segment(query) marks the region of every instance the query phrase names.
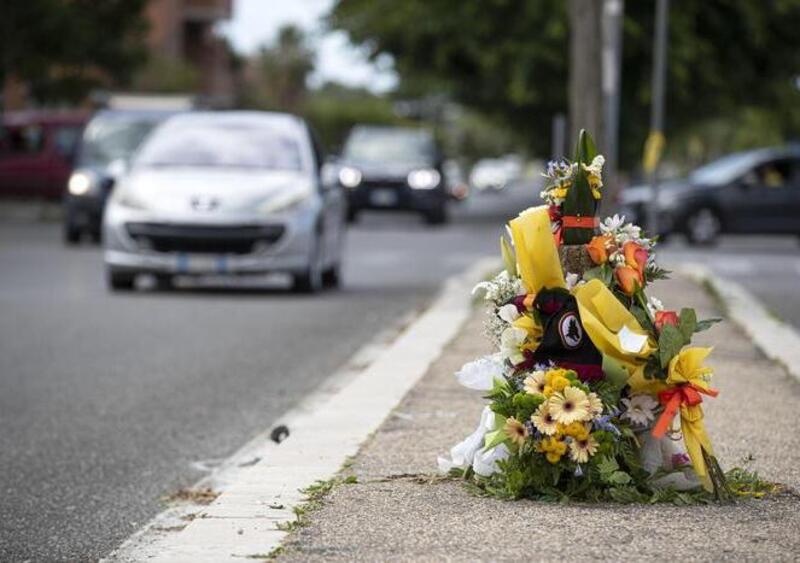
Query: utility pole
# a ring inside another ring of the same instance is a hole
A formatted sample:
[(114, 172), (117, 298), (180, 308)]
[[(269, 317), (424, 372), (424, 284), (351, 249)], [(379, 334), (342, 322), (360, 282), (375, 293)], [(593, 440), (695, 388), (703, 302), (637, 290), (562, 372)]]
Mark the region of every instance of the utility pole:
[(602, 60), (602, 87), (604, 107), (604, 125), (605, 137), (602, 141), (604, 154), (606, 159), (604, 174), (606, 179), (604, 183), (604, 200), (607, 204), (616, 201), (615, 195), (619, 188), (618, 166), (619, 144), (619, 120), (620, 102), (622, 43), (623, 39), (622, 28), (624, 13), (624, 0), (604, 0), (602, 23), (602, 39), (603, 43)]
[(587, 129), (600, 144), (598, 152), (604, 152), (605, 135), (603, 131), (603, 100), (601, 72), (602, 62), (602, 34), (601, 25), (603, 0), (569, 0), (570, 48), (569, 83), (569, 128), (571, 135), (571, 147), (576, 144), (580, 129)]
[(658, 215), (658, 168), (664, 144), (664, 120), (668, 29), (668, 22), (669, 0), (657, 0), (655, 26), (655, 38), (653, 64), (651, 117), (650, 132), (645, 149), (644, 168), (650, 174), (651, 198), (648, 208), (648, 219), (647, 224), (649, 233), (654, 236), (659, 234)]

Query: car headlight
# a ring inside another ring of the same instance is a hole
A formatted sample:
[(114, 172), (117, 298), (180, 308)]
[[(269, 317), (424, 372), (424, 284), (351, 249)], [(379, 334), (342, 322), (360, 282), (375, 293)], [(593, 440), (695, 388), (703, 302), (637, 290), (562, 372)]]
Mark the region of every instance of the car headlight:
[(407, 178), (408, 184), (412, 189), (433, 189), (439, 185), (441, 178), (440, 173), (434, 169), (419, 169), (409, 173)]
[(95, 173), (87, 171), (75, 171), (70, 177), (68, 183), (68, 191), (71, 195), (78, 196), (84, 196), (95, 190), (98, 183), (98, 179)]
[(122, 207), (135, 210), (147, 210), (149, 207), (145, 201), (130, 190), (123, 187), (114, 190), (112, 198), (113, 203)]
[(339, 181), (344, 187), (353, 189), (359, 186), (362, 180), (362, 174), (358, 169), (346, 166), (341, 168), (338, 175)]
[(261, 203), (258, 207), (258, 213), (267, 214), (287, 211), (305, 202), (312, 195), (313, 190), (311, 185), (305, 185), (292, 189), (284, 190), (270, 197)]

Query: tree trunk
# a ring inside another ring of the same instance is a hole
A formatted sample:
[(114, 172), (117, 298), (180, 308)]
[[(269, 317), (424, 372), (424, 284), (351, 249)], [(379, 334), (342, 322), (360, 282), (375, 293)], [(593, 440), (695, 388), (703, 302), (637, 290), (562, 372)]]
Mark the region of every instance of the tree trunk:
[(602, 61), (602, 0), (569, 0), (570, 41), (569, 94), (570, 127), (572, 146), (576, 144), (580, 129), (586, 129), (598, 143), (598, 150), (602, 153), (605, 136), (603, 129)]

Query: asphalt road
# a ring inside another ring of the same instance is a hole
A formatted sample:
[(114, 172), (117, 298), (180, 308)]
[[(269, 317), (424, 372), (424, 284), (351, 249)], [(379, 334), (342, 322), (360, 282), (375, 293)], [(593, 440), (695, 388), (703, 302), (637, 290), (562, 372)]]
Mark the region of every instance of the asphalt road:
[(201, 468), (229, 455), (287, 411), (383, 329), (396, 326), (431, 299), (445, 278), (463, 270), (478, 257), (496, 253), (503, 222), (529, 202), (532, 191), (520, 189), (508, 194), (478, 198), (454, 211), (454, 222), (443, 228), (426, 228), (416, 216), (367, 214), (349, 234), (343, 290), (308, 297), (294, 295), (273, 284), (244, 288), (217, 284), (198, 289), (163, 292), (142, 290), (132, 294), (111, 294), (105, 289), (100, 250), (95, 247), (64, 248), (57, 225), (16, 223), (0, 226), (0, 560), (91, 560), (105, 555), (162, 508), (160, 498), (203, 477)]
[[(166, 292), (144, 290), (128, 295), (112, 295), (105, 289), (100, 252), (96, 247), (63, 248), (58, 225), (22, 223), (0, 225), (0, 560), (96, 559), (106, 554), (163, 507), (158, 499), (204, 476), (201, 468), (229, 455), (287, 411), (383, 329), (398, 326), (408, 314), (423, 307), (447, 277), (464, 269), (477, 257), (497, 253), (497, 239), (504, 221), (528, 204), (538, 190), (528, 186), (503, 195), (478, 197), (455, 210), (453, 223), (443, 228), (427, 228), (414, 216), (369, 214), (349, 233), (344, 289), (312, 297), (295, 296), (272, 284), (241, 288), (223, 284)], [(777, 314), (800, 327), (800, 258), (796, 239), (749, 238), (725, 240), (718, 249), (695, 250), (673, 241), (660, 251), (667, 264), (683, 257), (701, 262), (749, 287)]]

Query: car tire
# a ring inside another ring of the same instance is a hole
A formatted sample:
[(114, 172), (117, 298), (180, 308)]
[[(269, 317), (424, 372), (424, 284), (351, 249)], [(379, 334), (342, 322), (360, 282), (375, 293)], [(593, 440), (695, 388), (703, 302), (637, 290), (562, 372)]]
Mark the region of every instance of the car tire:
[(329, 268), (324, 271), (322, 275), (322, 280), (324, 287), (329, 288), (339, 288), (341, 283), (340, 264), (335, 264)]
[(323, 278), (323, 272), (319, 257), (319, 249), (320, 241), (316, 240), (314, 245), (309, 262), (309, 266), (305, 269), (292, 275), (292, 288), (295, 293), (312, 294), (319, 292), (324, 287)]
[(359, 216), (358, 210), (354, 209), (348, 209), (347, 211), (346, 218), (346, 222), (349, 224), (353, 224), (357, 222), (358, 220), (358, 214)]
[(709, 246), (715, 244), (722, 231), (722, 222), (717, 212), (708, 207), (702, 207), (693, 211), (687, 218), (685, 224), (685, 233), (690, 243), (699, 246)]
[(109, 288), (113, 291), (130, 291), (134, 289), (135, 285), (136, 273), (116, 271), (110, 269), (107, 273), (107, 280)]
[(80, 243), (82, 233), (80, 229), (74, 225), (70, 223), (66, 223), (64, 229), (64, 240), (65, 244), (70, 245), (75, 245)]
[(439, 207), (429, 211), (425, 213), (425, 218), (426, 222), (430, 225), (441, 225), (446, 224), (448, 219), (446, 207), (443, 205)]

